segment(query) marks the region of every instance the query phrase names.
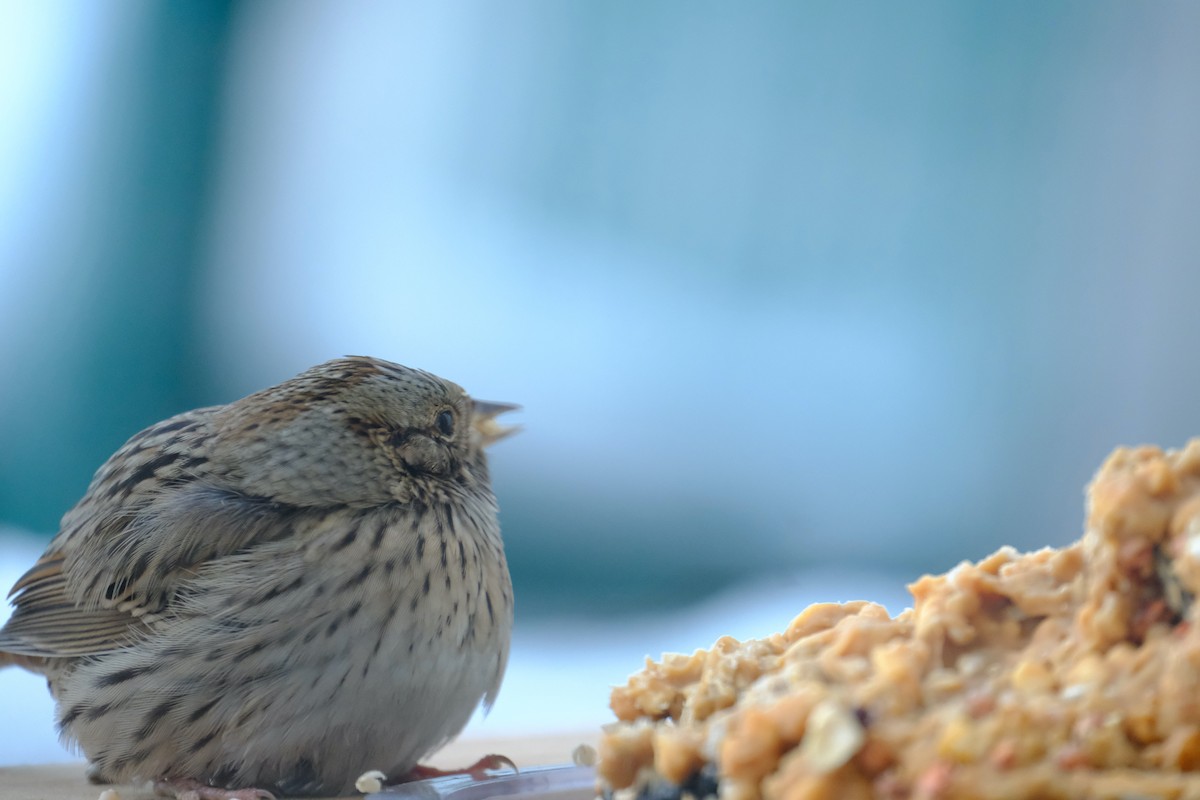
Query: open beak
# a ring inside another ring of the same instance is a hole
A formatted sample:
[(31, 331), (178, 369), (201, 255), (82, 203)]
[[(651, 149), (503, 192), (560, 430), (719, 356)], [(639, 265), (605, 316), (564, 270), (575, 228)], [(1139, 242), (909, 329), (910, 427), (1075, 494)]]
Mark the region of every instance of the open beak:
[(520, 430), (520, 426), (507, 426), (498, 424), (494, 418), (505, 412), (521, 409), (520, 405), (473, 400), (474, 407), (472, 424), (482, 437), (482, 443), (484, 447), (488, 446)]

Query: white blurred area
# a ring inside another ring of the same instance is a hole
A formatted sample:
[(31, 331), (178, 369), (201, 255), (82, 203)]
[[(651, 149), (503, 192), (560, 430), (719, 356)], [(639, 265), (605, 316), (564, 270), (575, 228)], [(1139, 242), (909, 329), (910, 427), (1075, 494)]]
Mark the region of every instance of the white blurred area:
[[(1200, 99), (1200, 4), (930, 3), (922, 6), (761, 3), (343, 2), (265, 0), (235, 5), (215, 122), (218, 142), (197, 250), (193, 365), (226, 401), (340, 354), (371, 354), (437, 372), (485, 399), (522, 403), (522, 434), (496, 446), (491, 460), (516, 585), (518, 624), (507, 682), (493, 713), (471, 732), (578, 731), (606, 722), (607, 691), (652, 656), (780, 630), (809, 601), (871, 598), (902, 609), (905, 582), (1010, 544), (1027, 550), (1079, 536), (1085, 482), (1114, 445), (1150, 442), (1176, 447), (1200, 432), (1200, 372), (1192, 364), (1200, 333)], [(111, 335), (96, 353), (93, 323), (111, 300), (134, 292), (78, 259), (114, 233), (118, 190), (128, 182), (121, 124), (137, 111), (138, 46), (153, 38), (154, 3), (0, 2), (0, 450), (0, 467), (21, 444), (54, 466), (96, 422), (70, 404), (83, 390), (77, 360), (123, 353), (145, 334)], [(12, 669), (0, 671), (0, 705), (31, 726), (0, 736), (0, 764), (60, 758), (42, 681)], [(0, 533), (0, 589), (32, 562), (50, 529), (40, 538)], [(119, 232), (135, 243), (161, 229), (156, 217)], [(146, 387), (123, 383), (102, 401), (120, 406)], [(82, 491), (87, 474), (54, 475)]]

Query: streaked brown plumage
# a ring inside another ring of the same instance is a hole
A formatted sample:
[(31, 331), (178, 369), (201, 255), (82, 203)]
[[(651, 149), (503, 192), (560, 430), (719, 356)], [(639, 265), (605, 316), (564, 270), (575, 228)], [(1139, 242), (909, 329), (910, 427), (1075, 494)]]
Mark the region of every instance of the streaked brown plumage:
[(47, 675), (63, 735), (79, 743), (99, 777), (112, 782), (169, 779), (230, 788), (257, 787), (295, 795), (351, 792), (355, 776), (374, 767), (396, 777), (461, 730), (478, 703), (493, 703), (505, 669), (513, 611), (512, 594), (483, 447), (506, 433), (492, 418), (510, 406), (473, 402), (458, 386), (427, 373), (371, 358), (352, 357), (324, 363), (284, 383), (224, 406), (198, 409), (158, 423), (135, 435), (101, 467), (41, 559), (13, 587), (15, 613), (0, 632), (0, 665), (11, 662)]

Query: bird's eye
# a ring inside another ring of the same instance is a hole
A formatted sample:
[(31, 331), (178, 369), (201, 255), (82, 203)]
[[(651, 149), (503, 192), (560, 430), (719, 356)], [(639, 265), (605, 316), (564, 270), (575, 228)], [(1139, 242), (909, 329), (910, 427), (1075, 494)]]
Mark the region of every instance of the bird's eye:
[(452, 436), (454, 432), (454, 416), (451, 411), (447, 410), (441, 412), (436, 419), (436, 425), (439, 431), (444, 435), (448, 437)]

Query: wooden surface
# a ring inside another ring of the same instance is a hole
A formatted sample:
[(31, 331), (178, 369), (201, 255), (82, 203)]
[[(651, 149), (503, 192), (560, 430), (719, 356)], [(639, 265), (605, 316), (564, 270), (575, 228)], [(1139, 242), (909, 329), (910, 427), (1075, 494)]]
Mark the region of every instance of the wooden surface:
[[(97, 800), (104, 788), (115, 788), (122, 800), (148, 800), (155, 795), (146, 787), (107, 787), (91, 785), (84, 775), (85, 763), (77, 762), (65, 764), (28, 766), (0, 766), (0, 800)], [(520, 767), (570, 762), (572, 752), (581, 742), (595, 746), (599, 733), (594, 731), (575, 734), (568, 733), (509, 739), (470, 739), (454, 742), (428, 760), (429, 764), (446, 769), (464, 767), (490, 752), (508, 756)]]

